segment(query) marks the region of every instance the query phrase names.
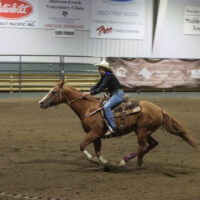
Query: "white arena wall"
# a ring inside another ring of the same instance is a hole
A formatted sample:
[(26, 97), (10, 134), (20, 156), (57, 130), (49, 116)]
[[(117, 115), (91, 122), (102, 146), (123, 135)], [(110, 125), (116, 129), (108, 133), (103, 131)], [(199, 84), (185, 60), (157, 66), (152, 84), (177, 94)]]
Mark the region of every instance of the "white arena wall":
[(64, 55), (85, 56), (89, 56), (106, 57), (110, 56), (119, 57), (151, 57), (152, 45), (153, 4), (153, 0), (147, 0), (145, 8), (145, 33), (144, 40), (128, 40), (106, 39), (91, 39), (89, 35), (89, 31), (76, 31), (76, 36), (73, 38), (59, 38), (54, 36), (54, 30), (38, 29), (21, 29), (1, 28), (0, 33), (1, 37), (0, 38), (0, 54), (9, 54), (32, 55)]
[(200, 7), (200, 0), (160, 0), (160, 5), (158, 13), (157, 24), (155, 33), (152, 57), (165, 58), (179, 58), (200, 59), (200, 35), (189, 35), (183, 34), (184, 14), (185, 6)]
[(183, 35), (184, 6), (200, 6), (200, 0), (159, 0), (160, 3), (158, 7), (158, 15), (157, 20), (154, 21), (154, 15), (156, 12), (154, 9), (154, 4), (158, 1), (152, 0), (146, 0), (145, 7), (145, 34), (143, 40), (129, 40), (107, 39), (91, 39), (89, 35), (89, 31), (76, 31), (76, 36), (73, 38), (59, 38), (54, 36), (54, 30), (38, 29), (24, 29), (2, 28), (0, 30), (0, 55), (59, 55), (74, 56), (105, 57), (122, 57), (163, 58), (193, 58), (200, 59), (200, 35)]

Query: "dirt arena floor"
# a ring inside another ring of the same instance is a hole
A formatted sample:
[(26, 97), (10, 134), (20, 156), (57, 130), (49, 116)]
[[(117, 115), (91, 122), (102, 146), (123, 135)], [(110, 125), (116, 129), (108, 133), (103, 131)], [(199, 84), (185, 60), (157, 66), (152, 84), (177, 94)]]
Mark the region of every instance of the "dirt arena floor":
[[(85, 134), (83, 131), (78, 118), (67, 105), (62, 105), (44, 110), (40, 109), (38, 103), (39, 98), (14, 98), (10, 99), (0, 99), (0, 193), (0, 200), (11, 200), (15, 197), (6, 197), (5, 192), (18, 195), (21, 194), (29, 196), (47, 198), (75, 200), (200, 200), (200, 152), (190, 146), (179, 138), (161, 130), (156, 131), (153, 135), (159, 142), (159, 146), (145, 156), (143, 165), (139, 168), (135, 159), (131, 160), (123, 169), (115, 171), (105, 172), (102, 167), (97, 166), (87, 161), (79, 150), (79, 146)], [(200, 141), (200, 98), (145, 98), (160, 106), (182, 123), (186, 128), (190, 129), (193, 136)], [(106, 159), (117, 162), (121, 160), (123, 156), (137, 149), (136, 134), (132, 133), (123, 137), (103, 140), (102, 153)], [(92, 145), (87, 149), (93, 153), (93, 147)]]

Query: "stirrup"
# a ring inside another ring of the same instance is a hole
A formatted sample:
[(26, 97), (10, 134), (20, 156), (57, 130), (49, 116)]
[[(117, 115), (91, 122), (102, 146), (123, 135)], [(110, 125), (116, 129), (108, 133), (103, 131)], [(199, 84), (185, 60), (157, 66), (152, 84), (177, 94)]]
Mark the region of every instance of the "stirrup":
[(116, 132), (117, 131), (113, 130), (107, 129), (109, 130), (105, 133), (104, 137), (108, 138), (112, 136), (112, 134)]

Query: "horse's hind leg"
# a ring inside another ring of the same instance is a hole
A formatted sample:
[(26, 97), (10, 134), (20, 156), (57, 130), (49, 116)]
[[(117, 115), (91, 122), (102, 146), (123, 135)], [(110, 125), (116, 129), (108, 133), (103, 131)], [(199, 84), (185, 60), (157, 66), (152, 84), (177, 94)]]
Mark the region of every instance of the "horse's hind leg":
[(143, 161), (143, 156), (158, 145), (159, 143), (150, 135), (148, 135), (147, 140), (147, 141), (149, 145), (147, 149), (143, 152), (138, 155), (138, 165), (141, 166)]
[(144, 128), (139, 128), (136, 132), (137, 134), (139, 146), (138, 151), (131, 153), (124, 157), (118, 165), (120, 166), (124, 166), (127, 162), (133, 158), (134, 158), (140, 155), (146, 151), (147, 151), (148, 148), (147, 143), (147, 137), (148, 135), (144, 133), (147, 133), (147, 130)]
[[(119, 166), (124, 166), (127, 162), (133, 158), (137, 157), (138, 155), (138, 165), (141, 166), (142, 162), (143, 156), (156, 146), (158, 145), (158, 142), (150, 135), (153, 131), (148, 130), (147, 132), (146, 128), (141, 128), (136, 131), (138, 139), (139, 146), (138, 151), (131, 153), (124, 157), (124, 158), (119, 164)], [(146, 144), (148, 143), (149, 145)]]

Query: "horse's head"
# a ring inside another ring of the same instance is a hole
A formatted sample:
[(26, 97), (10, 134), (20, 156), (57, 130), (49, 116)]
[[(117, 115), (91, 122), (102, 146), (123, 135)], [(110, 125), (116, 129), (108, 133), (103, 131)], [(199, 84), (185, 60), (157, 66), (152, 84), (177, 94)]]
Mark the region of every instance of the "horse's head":
[(45, 109), (52, 106), (60, 104), (60, 103), (64, 102), (64, 100), (62, 94), (62, 89), (64, 84), (64, 80), (61, 81), (48, 92), (39, 102), (41, 108)]

